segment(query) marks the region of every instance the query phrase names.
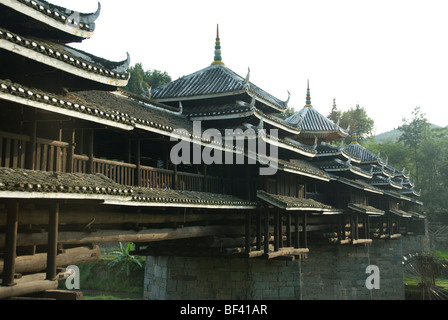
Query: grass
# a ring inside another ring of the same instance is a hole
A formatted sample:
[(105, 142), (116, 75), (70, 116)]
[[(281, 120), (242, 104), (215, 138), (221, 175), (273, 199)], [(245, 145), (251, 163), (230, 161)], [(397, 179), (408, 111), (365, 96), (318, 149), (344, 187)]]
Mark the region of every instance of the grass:
[[(119, 263), (113, 263), (120, 255), (114, 252), (119, 251), (121, 247), (117, 246), (112, 248), (101, 249), (101, 256), (99, 260), (79, 265), (81, 291), (83, 291), (84, 300), (131, 300), (134, 298), (127, 298), (126, 295), (134, 297), (138, 296), (143, 297), (144, 269), (135, 264), (131, 264), (129, 272)], [(139, 260), (144, 267), (145, 257), (134, 257)], [(65, 282), (60, 284), (61, 287), (65, 287)]]

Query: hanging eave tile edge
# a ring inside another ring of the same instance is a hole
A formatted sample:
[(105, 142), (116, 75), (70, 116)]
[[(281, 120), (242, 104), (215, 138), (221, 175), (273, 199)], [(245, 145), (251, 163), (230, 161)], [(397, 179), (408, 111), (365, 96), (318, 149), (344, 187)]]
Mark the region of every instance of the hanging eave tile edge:
[[(67, 21), (64, 22), (55, 20), (55, 19), (36, 9), (31, 6), (19, 1), (13, 0), (1, 0), (0, 3), (29, 17), (34, 19), (38, 21), (42, 21), (48, 25), (56, 29), (71, 35), (78, 37), (82, 39), (87, 39), (92, 37), (95, 32), (92, 30), (85, 30), (81, 28), (76, 27), (72, 24), (67, 23)], [(100, 9), (100, 4), (98, 3), (99, 7), (97, 13)], [(31, 1), (29, 1), (31, 5)]]
[[(88, 67), (88, 63), (84, 62), (80, 59), (67, 56), (69, 60), (71, 58), (75, 64), (79, 64), (79, 67), (73, 66), (72, 64), (68, 63), (31, 49), (27, 48), (23, 45), (12, 42), (3, 38), (5, 34), (11, 34), (13, 38), (22, 40), (22, 37), (9, 32), (5, 30), (0, 30), (2, 34), (0, 35), (3, 39), (0, 38), (0, 48), (13, 53), (18, 54), (24, 57), (49, 66), (85, 79), (112, 86), (123, 87), (127, 85), (130, 75), (120, 74), (121, 79), (113, 77), (104, 76), (90, 71), (85, 71), (82, 67), (83, 63)], [(99, 70), (103, 70), (114, 74), (120, 75), (119, 74), (96, 66), (93, 66)]]

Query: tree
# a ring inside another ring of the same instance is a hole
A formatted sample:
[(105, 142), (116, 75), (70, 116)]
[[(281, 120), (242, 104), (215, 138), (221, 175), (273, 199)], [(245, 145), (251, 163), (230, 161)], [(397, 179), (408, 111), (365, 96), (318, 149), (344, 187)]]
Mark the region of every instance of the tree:
[(163, 85), (172, 81), (172, 80), (168, 73), (157, 70), (144, 70), (142, 63), (136, 63), (134, 67), (129, 67), (130, 78), (128, 83), (125, 89), (133, 93), (140, 95), (147, 95), (150, 88), (155, 88), (159, 86)]
[[(359, 142), (363, 142), (372, 136), (374, 125), (374, 120), (369, 117), (366, 110), (358, 104), (355, 108), (351, 108), (347, 111), (343, 112), (341, 116), (339, 125), (343, 128), (348, 128), (350, 125), (350, 134), (356, 133)], [(351, 143), (351, 137), (348, 137), (346, 143)]]
[(419, 184), (420, 180), (419, 172), (421, 159), (420, 159), (418, 151), (421, 144), (429, 138), (429, 131), (430, 125), (427, 120), (424, 114), (421, 112), (420, 107), (415, 107), (412, 113), (412, 120), (408, 121), (405, 117), (403, 120), (403, 124), (398, 129), (402, 131), (402, 134), (398, 140), (400, 142), (409, 147), (413, 152), (413, 159), (415, 167), (416, 180)]

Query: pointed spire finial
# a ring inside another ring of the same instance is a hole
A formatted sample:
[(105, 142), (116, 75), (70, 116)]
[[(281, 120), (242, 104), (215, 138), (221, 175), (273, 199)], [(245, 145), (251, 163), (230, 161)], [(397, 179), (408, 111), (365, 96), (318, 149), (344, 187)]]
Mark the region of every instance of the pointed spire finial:
[(221, 50), (221, 46), (219, 34), (219, 25), (217, 25), (217, 34), (216, 38), (214, 56), (214, 60), (211, 65), (225, 65), (222, 61)]
[(308, 81), (307, 90), (306, 103), (305, 107), (312, 107), (311, 102), (310, 90), (309, 85), (309, 79)]

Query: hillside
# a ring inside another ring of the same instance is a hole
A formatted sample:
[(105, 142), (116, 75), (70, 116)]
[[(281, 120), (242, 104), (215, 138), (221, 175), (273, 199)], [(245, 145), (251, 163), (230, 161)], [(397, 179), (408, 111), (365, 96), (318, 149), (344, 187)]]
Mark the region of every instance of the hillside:
[[(376, 134), (375, 139), (377, 143), (381, 143), (389, 141), (395, 141), (400, 137), (402, 133), (400, 130), (396, 129), (395, 129), (377, 135)], [(436, 128), (440, 128), (439, 126), (432, 124), (430, 124), (430, 128), (432, 129)]]

